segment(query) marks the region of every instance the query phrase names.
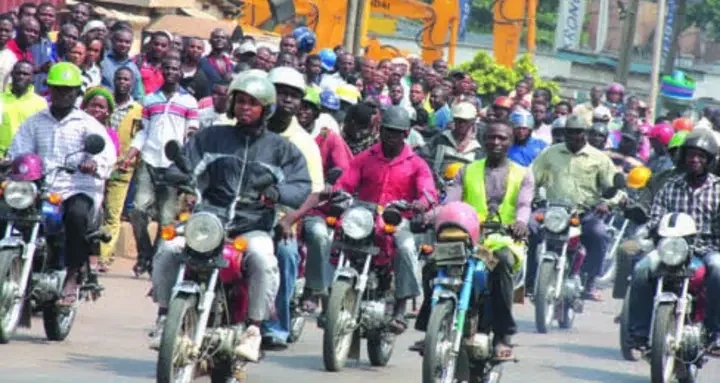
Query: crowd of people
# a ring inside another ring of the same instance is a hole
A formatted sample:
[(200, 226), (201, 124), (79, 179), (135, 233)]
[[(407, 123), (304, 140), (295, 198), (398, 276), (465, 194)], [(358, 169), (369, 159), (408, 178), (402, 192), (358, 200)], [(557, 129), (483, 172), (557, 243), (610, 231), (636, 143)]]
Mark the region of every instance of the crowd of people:
[[(445, 201), (464, 201), (486, 216), (489, 202), (496, 201), (514, 239), (528, 239), (528, 286), (534, 286), (535, 246), (542, 234), (530, 214), (536, 188), (547, 188), (547, 196), (593, 207), (583, 218), (582, 242), (587, 250), (585, 299), (600, 300), (594, 282), (608, 246), (604, 221), (612, 204), (601, 197), (603, 190), (612, 186), (615, 173), (629, 174), (636, 168), (650, 168), (655, 176), (671, 172), (669, 188), (658, 195), (653, 206), (653, 223), (666, 211), (687, 210), (714, 239), (705, 243), (708, 252), (717, 250), (718, 179), (711, 172), (718, 151), (690, 135), (707, 134), (714, 140), (715, 112), (708, 109), (697, 124), (687, 117), (647, 119), (649, 107), (618, 84), (589, 89), (590, 101), (575, 106), (573, 100), (556, 102), (549, 89), (535, 88), (532, 76), (523, 77), (508, 95), (498, 96), (486, 107), (470, 74), (451, 70), (442, 58), (428, 65), (414, 55), (379, 61), (354, 55), (339, 47), (320, 49), (316, 55), (313, 31), (300, 26), (292, 35), (283, 36), (276, 50), (256, 43), (250, 35), (233, 40), (224, 29), (213, 30), (208, 39), (184, 38), (162, 31), (152, 33), (137, 55), (129, 54), (136, 34), (126, 21), (96, 19), (91, 5), (77, 2), (59, 27), (55, 5), (25, 3), (15, 12), (0, 16), (0, 149), (14, 159), (30, 152), (42, 156), (46, 167), (58, 166), (88, 132), (100, 134), (111, 144), (101, 154), (81, 160), (78, 173), (63, 175), (55, 187), (63, 194), (69, 247), (76, 256), (66, 260), (69, 274), (76, 273), (86, 253), (100, 272), (110, 265), (123, 218), (131, 221), (138, 248), (137, 274), (152, 269), (153, 295), (159, 309), (151, 346), (158, 347), (179, 259), (166, 256), (182, 249), (175, 243), (152, 242), (147, 226), (153, 215), (161, 227), (175, 221), (179, 201), (178, 188), (157, 181), (174, 166), (162, 150), (172, 139), (186, 144), (185, 154), (195, 166), (205, 153), (232, 153), (279, 166), (287, 176), (283, 184), (265, 191), (265, 197), (287, 208), (277, 224), (279, 234), (274, 239), (272, 213), (235, 207), (249, 244), (245, 260), (250, 280), (248, 328), (237, 353), (250, 360), (257, 360), (261, 344), (268, 348), (286, 348), (290, 322), (289, 303), (297, 276), (300, 247), (308, 249), (306, 311), (322, 306), (333, 276), (329, 266), (330, 244), (319, 202), (326, 194), (326, 179), (331, 169), (343, 170), (334, 188), (356, 194), (361, 199), (381, 204), (400, 199), (411, 201), (417, 210), (427, 210), (439, 199), (438, 180), (457, 163), (469, 165), (451, 175), (455, 182), (444, 191)], [(394, 236), (398, 253), (394, 264), (396, 305), (390, 326), (399, 333), (406, 329), (406, 302), (428, 288), (428, 277), (417, 279), (417, 243), (408, 231)], [(512, 271), (520, 260), (503, 257), (505, 266), (494, 269), (494, 328), (498, 358), (512, 358), (510, 337), (516, 330), (512, 314)], [(255, 176), (246, 174), (244, 164), (209, 169), (210, 181), (203, 198), (220, 206), (229, 206), (234, 187)], [(88, 232), (90, 210), (103, 206), (105, 228), (114, 239), (92, 250), (79, 233)], [(691, 186), (711, 184), (707, 195), (683, 194), (687, 183), (677, 163), (694, 171)], [(62, 303), (72, 304), (78, 285), (69, 276)], [(719, 314), (709, 310), (711, 334), (720, 332)], [(426, 301), (415, 327), (422, 330), (430, 310)], [(635, 314), (639, 338), (643, 335), (643, 311)], [(686, 201), (705, 197), (701, 213)]]

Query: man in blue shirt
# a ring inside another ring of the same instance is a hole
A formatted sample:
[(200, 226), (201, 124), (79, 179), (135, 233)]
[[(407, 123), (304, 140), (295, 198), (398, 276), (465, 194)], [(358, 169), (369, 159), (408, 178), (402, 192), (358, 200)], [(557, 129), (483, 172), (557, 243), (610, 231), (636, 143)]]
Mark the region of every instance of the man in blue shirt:
[(510, 114), (509, 120), (514, 128), (514, 143), (509, 150), (508, 154), (508, 158), (523, 166), (528, 167), (534, 160), (544, 149), (548, 144), (543, 141), (532, 137), (532, 129), (534, 126), (534, 120), (531, 113), (523, 109), (518, 109)]
[(114, 92), (114, 76), (117, 69), (123, 67), (127, 67), (133, 72), (134, 84), (131, 92), (134, 100), (140, 102), (145, 95), (145, 92), (138, 66), (130, 57), (129, 53), (133, 40), (133, 32), (129, 29), (122, 28), (112, 33), (110, 50), (102, 61), (100, 66), (102, 69), (102, 85)]
[(430, 97), (430, 103), (433, 110), (431, 117), (431, 128), (441, 131), (446, 129), (448, 124), (452, 121), (452, 115), (447, 102), (448, 98), (447, 93), (443, 87), (439, 86), (432, 89)]

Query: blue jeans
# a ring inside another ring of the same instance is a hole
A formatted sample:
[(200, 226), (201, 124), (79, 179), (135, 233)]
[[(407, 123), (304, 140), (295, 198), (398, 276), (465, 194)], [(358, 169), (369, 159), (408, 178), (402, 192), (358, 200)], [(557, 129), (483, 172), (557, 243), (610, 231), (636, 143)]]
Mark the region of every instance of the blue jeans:
[[(655, 284), (656, 280), (653, 275), (654, 270), (658, 267), (659, 261), (657, 253), (653, 252), (640, 260), (634, 267), (631, 283), (629, 322), (629, 331), (634, 336), (647, 338), (649, 334), (654, 302)], [(705, 283), (707, 302), (707, 307), (704, 326), (710, 334), (720, 332), (720, 302), (717, 298), (720, 294), (720, 253), (713, 252), (701, 257), (707, 268)]]
[(262, 329), (263, 335), (273, 337), (276, 341), (286, 342), (289, 335), (291, 322), (290, 303), (294, 293), (298, 270), (299, 256), (298, 245), (296, 240), (292, 239), (287, 241), (283, 240), (276, 244), (276, 253), (280, 275), (280, 286), (275, 303), (277, 319), (268, 320), (263, 322)]
[[(600, 274), (604, 258), (609, 246), (609, 241), (604, 217), (598, 215), (593, 212), (589, 212), (583, 216), (582, 223), (582, 233), (579, 240), (586, 250), (586, 257), (582, 267), (582, 272), (587, 274), (586, 291), (590, 291), (593, 288), (596, 277)], [(538, 263), (537, 256), (537, 248), (543, 239), (543, 232), (536, 220), (532, 219), (529, 224), (530, 235), (528, 249), (528, 259), (526, 281), (526, 285), (530, 288), (534, 286)]]

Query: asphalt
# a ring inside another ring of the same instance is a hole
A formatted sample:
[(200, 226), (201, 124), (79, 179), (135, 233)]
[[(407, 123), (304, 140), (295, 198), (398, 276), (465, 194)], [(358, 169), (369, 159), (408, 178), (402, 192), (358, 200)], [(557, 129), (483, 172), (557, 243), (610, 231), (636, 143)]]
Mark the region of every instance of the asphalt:
[[(153, 383), (156, 353), (147, 348), (147, 331), (154, 320), (155, 308), (150, 299), (145, 297), (149, 287), (148, 279), (135, 279), (130, 276), (130, 262), (122, 259), (102, 281), (107, 292), (99, 301), (83, 305), (70, 336), (62, 343), (46, 342), (40, 319), (35, 318), (31, 329), (20, 329), (9, 344), (0, 346), (0, 383), (42, 382), (71, 383), (109, 382), (114, 383)], [(555, 328), (548, 334), (537, 334), (534, 329), (532, 304), (515, 305), (515, 313), (521, 331), (514, 339), (518, 363), (506, 364), (502, 383), (549, 382), (557, 383), (600, 382), (636, 383), (649, 382), (649, 366), (645, 361), (629, 362), (622, 360), (618, 347), (618, 332), (613, 320), (622, 303), (608, 299), (605, 303), (588, 303), (585, 312), (578, 317), (572, 330), (566, 331)], [(359, 362), (352, 362), (340, 373), (324, 372), (321, 356), (321, 332), (309, 322), (300, 341), (285, 351), (270, 353), (261, 363), (251, 366), (248, 376), (249, 383), (293, 382), (334, 383), (341, 379), (343, 383), (419, 382), (421, 361), (418, 355), (407, 350), (408, 346), (423, 336), (410, 330), (398, 339), (390, 364), (383, 368), (370, 367), (365, 353)], [(717, 382), (720, 375), (720, 363), (712, 359), (700, 373), (699, 383)]]

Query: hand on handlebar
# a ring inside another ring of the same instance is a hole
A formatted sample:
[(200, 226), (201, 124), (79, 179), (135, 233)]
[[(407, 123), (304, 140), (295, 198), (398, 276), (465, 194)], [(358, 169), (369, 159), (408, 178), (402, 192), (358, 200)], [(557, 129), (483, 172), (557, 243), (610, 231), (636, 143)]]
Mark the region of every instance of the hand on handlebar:
[(93, 160), (89, 159), (91, 160), (87, 160), (80, 164), (79, 169), (80, 172), (85, 174), (89, 174), (93, 175), (96, 174), (97, 168), (97, 163)]
[(596, 213), (601, 215), (605, 215), (609, 214), (610, 210), (610, 208), (608, 204), (604, 202), (602, 202), (595, 207), (595, 211)]
[(529, 230), (527, 224), (520, 222), (516, 222), (509, 226), (509, 231), (512, 238), (517, 241), (521, 241), (527, 239), (529, 235)]
[(265, 189), (261, 194), (261, 201), (267, 205), (271, 205), (276, 204), (279, 200), (280, 196), (279, 191), (276, 186), (273, 185)]

